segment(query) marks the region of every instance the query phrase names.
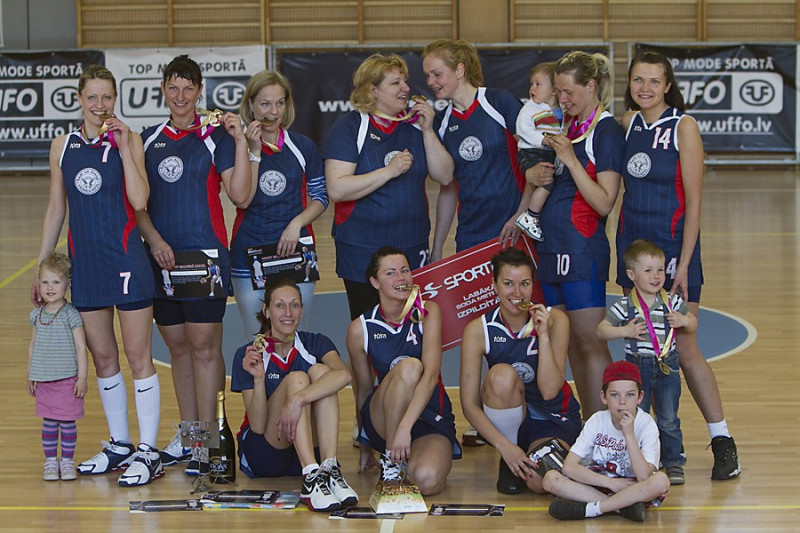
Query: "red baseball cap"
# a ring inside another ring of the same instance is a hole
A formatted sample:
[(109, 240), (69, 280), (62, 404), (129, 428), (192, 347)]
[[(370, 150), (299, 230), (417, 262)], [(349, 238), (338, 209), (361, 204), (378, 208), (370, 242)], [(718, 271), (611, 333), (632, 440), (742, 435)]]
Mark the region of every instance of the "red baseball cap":
[(636, 365), (627, 361), (616, 361), (606, 367), (603, 373), (603, 378), (602, 385), (605, 386), (612, 381), (625, 380), (633, 381), (641, 385), (642, 383), (640, 371)]

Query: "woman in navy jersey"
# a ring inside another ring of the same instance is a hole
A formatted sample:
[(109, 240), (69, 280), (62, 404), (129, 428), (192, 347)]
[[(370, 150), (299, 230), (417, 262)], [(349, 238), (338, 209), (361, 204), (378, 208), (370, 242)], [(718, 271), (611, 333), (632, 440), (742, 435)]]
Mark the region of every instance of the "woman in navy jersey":
[[(217, 392), (225, 388), (225, 372), (222, 354), (222, 322), (230, 286), (230, 267), (227, 235), (220, 196), (222, 188), (235, 204), (245, 201), (250, 191), (251, 176), (247, 153), (247, 142), (239, 117), (232, 113), (225, 113), (216, 124), (197, 114), (197, 103), (204, 91), (202, 72), (197, 63), (185, 54), (173, 59), (164, 69), (161, 89), (171, 117), (143, 131), (145, 163), (151, 191), (147, 210), (137, 211), (137, 219), (150, 253), (154, 275), (160, 282), (162, 269), (172, 270), (176, 265), (199, 264), (206, 272), (196, 293), (178, 295), (178, 285), (172, 283), (175, 294), (169, 295), (159, 285), (154, 304), (154, 319), (170, 352), (172, 376), (182, 421), (214, 421)], [(161, 455), (165, 465), (188, 461), (186, 475), (205, 474), (208, 468), (207, 447), (195, 447), (191, 459), (177, 432)]]
[(436, 183), (447, 184), (452, 180), (453, 166), (452, 160), (433, 130), (434, 110), (427, 102), (416, 102), (409, 110), (410, 100), (407, 65), (400, 56), (375, 54), (363, 61), (354, 75), (354, 87), (350, 99), (356, 110), (343, 115), (332, 126), (324, 152), (326, 184), (329, 198), (336, 203), (332, 235), (336, 248), (336, 272), (344, 281), (352, 319), (372, 307), (377, 300), (374, 290), (363, 276), (373, 251), (384, 245), (396, 246), (405, 252), (415, 268), (427, 264), (429, 255), (430, 222), (425, 184), (428, 174)]
[[(517, 248), (509, 248), (492, 257), (494, 287), (499, 299), (499, 306), (469, 323), (465, 329), (462, 342), (460, 386), (461, 403), (465, 417), (481, 436), (501, 453), (497, 490), (506, 494), (521, 493), (526, 485), (533, 491), (542, 493), (542, 474), (528, 454), (556, 438), (565, 450), (576, 440), (581, 427), (580, 408), (565, 377), (569, 331), (569, 321), (565, 313), (531, 301), (534, 278), (534, 266), (531, 258)], [(489, 364), (489, 371), (481, 384), (481, 367), (484, 356)]]
[[(302, 295), (296, 284), (284, 278), (276, 278), (265, 288), (265, 300), (258, 318), (262, 325), (259, 338), (237, 349), (232, 366), (231, 391), (242, 393), (246, 416), (238, 435), (240, 467), (250, 478), (262, 477), (303, 476), (302, 500), (312, 511), (327, 511), (357, 504), (358, 496), (345, 481), (336, 458), (339, 420), (338, 392), (350, 382), (351, 375), (331, 340), (323, 335), (297, 330), (303, 311)], [(315, 446), (319, 447), (316, 453), (325, 458), (321, 463), (315, 455)]]
[(483, 87), (483, 76), (477, 50), (467, 41), (442, 39), (430, 43), (423, 52), (423, 67), (428, 86), (432, 89), (437, 99), (450, 99), (450, 105), (436, 115), (435, 129), (453, 159), (455, 167), (454, 182), (442, 187), (437, 204), (437, 216), (432, 254), (432, 260), (442, 259), (442, 250), (458, 207), (459, 221), (456, 236), (456, 247), (459, 252), (488, 240), (499, 238), (502, 244), (513, 244), (521, 233), (515, 224), (515, 218), (527, 208), (528, 198), (522, 198), (525, 182), (517, 164), (515, 133), (517, 116), (522, 106), (519, 100), (507, 91)]
[[(362, 471), (372, 463), (372, 448), (381, 453), (382, 481), (387, 482), (399, 480), (407, 471), (407, 477), (419, 486), (423, 495), (435, 494), (444, 489), (453, 459), (461, 458), (461, 450), (456, 438), (452, 406), (441, 380), (441, 313), (436, 303), (415, 298), (413, 280), (407, 257), (398, 248), (382, 247), (373, 255), (368, 268), (368, 279), (379, 295), (379, 303), (350, 324), (347, 336), (347, 347), (355, 377), (354, 388), (360, 431)], [(379, 382), (377, 388), (373, 387), (375, 376)]]
[[(80, 311), (97, 374), (99, 394), (105, 411), (111, 438), (100, 453), (77, 466), (80, 474), (99, 474), (128, 468), (118, 481), (121, 486), (144, 485), (163, 474), (156, 445), (160, 413), (159, 383), (151, 353), (153, 279), (133, 211), (144, 208), (148, 199), (149, 189), (144, 169), (144, 155), (141, 137), (113, 115), (117, 97), (116, 80), (105, 67), (90, 64), (78, 79), (78, 100), (82, 108), (83, 122), (81, 129), (56, 138), (52, 143), (50, 153), (50, 197), (43, 225), (39, 263), (55, 250), (69, 205), (69, 232), (68, 251), (73, 264), (72, 302)], [(132, 372), (140, 434), (139, 449), (133, 445), (129, 435), (126, 385), (120, 369), (118, 347), (114, 329), (114, 307), (120, 322), (125, 353)], [(31, 294), (33, 305), (42, 305), (36, 275)]]
[[(605, 229), (606, 218), (613, 208), (619, 191), (624, 139), (620, 126), (607, 110), (610, 103), (613, 78), (611, 61), (603, 55), (574, 51), (563, 56), (556, 64), (555, 85), (564, 114), (564, 134), (548, 137), (544, 142), (555, 150), (564, 167), (542, 212), (541, 223), (546, 239), (537, 246), (539, 260), (538, 273), (547, 305), (566, 311), (570, 321), (569, 359), (585, 419), (604, 407), (595, 391), (600, 390), (603, 370), (611, 361), (607, 343), (596, 336), (595, 327), (605, 317), (605, 295), (610, 263), (610, 248)], [(553, 181), (553, 164), (542, 161), (526, 173), (534, 185), (541, 186)]]
[[(621, 257), (628, 245), (636, 239), (649, 239), (664, 250), (666, 259), (666, 289), (687, 301), (691, 312), (697, 316), (703, 278), (700, 251), (701, 200), (704, 171), (704, 149), (698, 126), (693, 118), (685, 114), (685, 104), (668, 58), (657, 52), (644, 52), (631, 62), (625, 98), (626, 109), (631, 110), (622, 118), (627, 140), (623, 167), (624, 193), (617, 234), (617, 257)], [(728, 479), (738, 476), (740, 469), (736, 447), (727, 428), (717, 381), (711, 368), (698, 347), (696, 332), (688, 333), (678, 328), (676, 335), (679, 360), (689, 388), (708, 425), (714, 459), (712, 479)], [(617, 282), (627, 295), (633, 285), (624, 272), (624, 264), (618, 260)]]
[[(262, 306), (264, 290), (254, 288), (251, 273), (254, 259), (247, 256), (247, 248), (268, 244), (276, 244), (279, 257), (294, 254), (302, 237), (308, 256), (307, 239), (314, 238), (311, 223), (321, 216), (328, 204), (322, 158), (315, 144), (308, 137), (289, 131), (295, 115), (292, 91), (287, 79), (281, 73), (265, 70), (253, 76), (248, 83), (240, 108), (240, 114), (247, 127), (251, 164), (255, 173), (247, 199), (238, 206), (231, 244), (231, 258), (234, 293), (247, 340), (251, 338), (261, 327), (256, 317)], [(298, 284), (303, 295), (304, 306), (309, 310), (313, 300), (315, 281), (310, 280), (312, 262), (305, 258), (300, 272), (309, 280)], [(305, 314), (301, 328), (308, 322)]]

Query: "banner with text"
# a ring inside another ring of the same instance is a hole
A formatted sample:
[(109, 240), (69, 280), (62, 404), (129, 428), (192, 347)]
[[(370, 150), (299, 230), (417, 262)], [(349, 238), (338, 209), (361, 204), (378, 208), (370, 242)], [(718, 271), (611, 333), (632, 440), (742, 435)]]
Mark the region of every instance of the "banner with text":
[(169, 117), (169, 111), (160, 88), (164, 69), (173, 58), (186, 53), (199, 64), (203, 73), (204, 91), (197, 106), (211, 110), (218, 109), (237, 113), (249, 78), (266, 67), (264, 46), (251, 46), (200, 48), (113, 49), (106, 52), (106, 65), (117, 77), (119, 96), (115, 114), (135, 131), (140, 131)]
[(77, 98), (77, 80), (87, 65), (104, 63), (103, 52), (95, 50), (74, 51), (18, 52), (0, 53), (0, 158), (44, 158), (48, 157), (50, 142), (56, 137), (77, 128), (81, 121), (80, 107)]
[(637, 54), (645, 50), (656, 50), (669, 57), (689, 113), (696, 119), (704, 142), (705, 150), (711, 152), (797, 152), (796, 82), (797, 60), (797, 44), (746, 44), (719, 46), (696, 46), (692, 45), (668, 46), (637, 43), (634, 50)]

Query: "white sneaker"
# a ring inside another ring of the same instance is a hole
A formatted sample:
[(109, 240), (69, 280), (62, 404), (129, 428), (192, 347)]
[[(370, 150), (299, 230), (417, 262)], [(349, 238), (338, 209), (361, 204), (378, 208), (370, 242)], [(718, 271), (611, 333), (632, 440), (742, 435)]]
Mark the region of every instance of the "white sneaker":
[(303, 478), (303, 486), (301, 492), (301, 501), (308, 506), (309, 510), (324, 512), (340, 509), (341, 505), (337, 497), (333, 495), (330, 489), (330, 477), (327, 471), (321, 468), (318, 468)]
[(328, 458), (322, 464), (320, 468), (326, 470), (329, 476), (329, 489), (343, 507), (347, 507), (355, 505), (359, 501), (358, 494), (348, 485), (341, 472), (340, 466), (335, 458)]
[(74, 462), (72, 459), (68, 459), (62, 458), (60, 461), (60, 475), (62, 480), (75, 480), (77, 477), (76, 467)]
[(180, 427), (178, 427), (176, 432), (167, 446), (159, 451), (160, 455), (162, 466), (168, 466), (180, 463), (188, 462), (192, 456), (190, 448), (183, 447), (181, 443), (181, 434)]
[(44, 463), (43, 474), (43, 480), (48, 481), (56, 481), (60, 479), (59, 464), (56, 458), (47, 458)]
[(118, 485), (123, 486), (140, 486), (148, 484), (154, 480), (164, 475), (158, 450), (145, 444), (140, 444), (129, 467), (120, 477), (118, 481)]
[(121, 442), (117, 442), (112, 439), (109, 443), (102, 440), (103, 450), (92, 458), (79, 464), (77, 469), (80, 474), (85, 475), (103, 474), (112, 471), (124, 469), (130, 465), (133, 460), (133, 455), (136, 450), (131, 443)]
[(538, 216), (532, 215), (527, 211), (525, 211), (519, 215), (515, 221), (515, 224), (520, 228), (531, 238), (537, 241), (543, 241), (543, 234)]
[(384, 454), (382, 454), (380, 458), (381, 474), (381, 481), (386, 482), (401, 482), (405, 477), (407, 465), (403, 463), (394, 463), (389, 457)]

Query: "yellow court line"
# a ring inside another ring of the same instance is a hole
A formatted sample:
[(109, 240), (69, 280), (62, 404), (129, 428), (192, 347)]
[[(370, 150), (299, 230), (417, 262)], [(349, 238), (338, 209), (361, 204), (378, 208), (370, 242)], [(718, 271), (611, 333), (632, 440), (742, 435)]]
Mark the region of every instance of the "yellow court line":
[[(0, 289), (4, 288), (12, 282), (28, 271), (37, 264), (38, 259), (34, 259), (26, 264), (8, 277), (0, 281)], [(63, 238), (57, 243), (56, 248), (58, 248), (66, 244), (68, 238)]]

